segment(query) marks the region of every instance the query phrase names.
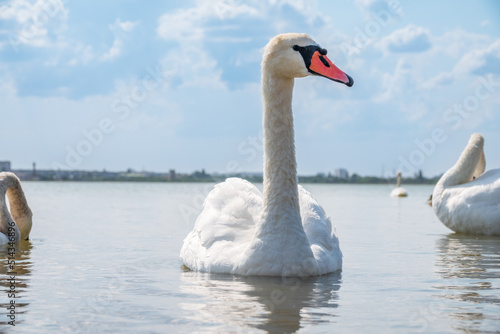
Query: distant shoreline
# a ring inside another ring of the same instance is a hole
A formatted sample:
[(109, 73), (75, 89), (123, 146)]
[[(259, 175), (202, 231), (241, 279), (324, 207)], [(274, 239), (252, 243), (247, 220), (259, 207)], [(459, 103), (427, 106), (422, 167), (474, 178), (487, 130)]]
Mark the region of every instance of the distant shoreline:
[[(77, 170), (71, 171), (39, 170), (35, 171), (31, 170), (11, 170), (23, 181), (67, 181), (90, 182), (179, 182), (221, 182), (230, 177), (239, 177), (255, 183), (261, 183), (263, 179), (262, 174), (258, 173), (210, 174), (203, 171), (196, 171), (190, 174), (184, 173), (177, 173), (172, 170), (168, 173), (146, 172), (138, 172), (131, 170), (122, 172), (92, 171)], [(329, 174), (319, 173), (315, 175), (298, 175), (299, 183), (337, 184), (396, 184), (396, 177), (361, 176), (355, 173), (346, 177), (342, 178)], [(420, 173), (412, 177), (403, 177), (402, 184), (434, 184), (438, 181), (440, 176), (427, 178)]]

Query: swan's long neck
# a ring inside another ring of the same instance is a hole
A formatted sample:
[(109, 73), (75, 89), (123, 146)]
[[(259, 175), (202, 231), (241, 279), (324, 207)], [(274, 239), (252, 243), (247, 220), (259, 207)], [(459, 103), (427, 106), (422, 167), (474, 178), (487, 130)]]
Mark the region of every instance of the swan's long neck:
[[(31, 220), (32, 216), (32, 212), (28, 205), (23, 189), (19, 180), (14, 174), (8, 173), (3, 173), (3, 175), (0, 179), (1, 183), (0, 190), (0, 196), (2, 196), (3, 203), (2, 214), (4, 219), (12, 218), (15, 222), (21, 234), (21, 239), (27, 239), (31, 230), (32, 224)], [(10, 206), (10, 215), (5, 204), (5, 195), (8, 197)]]
[(296, 224), (300, 225), (300, 210), (298, 196), (298, 187), (295, 153), (293, 119), (292, 110), (293, 78), (286, 78), (274, 75), (263, 67), (262, 85), (263, 103), (264, 107), (263, 114), (264, 142), (264, 181), (263, 188), (264, 194), (262, 224), (268, 223), (274, 226)]
[(479, 177), (479, 176), (484, 173), (486, 166), (486, 162), (484, 152), (482, 149), (480, 158), (473, 173), (474, 178), (475, 177)]
[(485, 160), (482, 146), (483, 146), (482, 141), (477, 143), (469, 143), (461, 155), (457, 163), (444, 174), (438, 182), (436, 186), (438, 188), (445, 188), (466, 183), (472, 180), (473, 176), (478, 177), (476, 174), (484, 172), (485, 166)]

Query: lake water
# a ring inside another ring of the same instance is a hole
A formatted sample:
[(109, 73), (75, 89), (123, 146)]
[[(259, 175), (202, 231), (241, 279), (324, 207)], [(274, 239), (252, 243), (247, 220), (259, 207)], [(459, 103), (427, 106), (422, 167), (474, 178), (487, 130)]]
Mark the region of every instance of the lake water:
[(426, 201), (432, 192), (433, 186), (407, 186), (409, 198), (389, 198), (391, 187), (387, 185), (305, 185), (331, 217), (339, 236), (344, 257), (343, 272), (315, 278), (265, 278), (194, 273), (183, 268), (179, 255), (183, 239), (192, 228), (205, 196), (213, 184), (25, 182), (24, 188), (34, 214), (34, 223), (30, 242), (22, 242), (16, 254), (15, 275), (16, 312), (15, 327), (8, 325), (7, 310), (10, 300), (6, 248), (0, 247), (1, 267), (0, 332), (11, 330), (26, 333), (61, 332), (104, 333), (291, 333), (407, 333), (500, 332), (500, 238), (455, 235), (440, 223)]

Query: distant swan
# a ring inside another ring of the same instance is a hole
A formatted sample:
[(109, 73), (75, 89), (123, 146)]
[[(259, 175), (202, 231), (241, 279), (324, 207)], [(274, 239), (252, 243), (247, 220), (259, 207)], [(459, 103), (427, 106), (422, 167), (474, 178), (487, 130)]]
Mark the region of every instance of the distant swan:
[(486, 163), (483, 150), (484, 140), (480, 134), (473, 134), (456, 164), (443, 175), (435, 186), (432, 198), (432, 205), (437, 216), (443, 224), (452, 230), (459, 233), (490, 235), (500, 235), (500, 169), (495, 169), (484, 173)]
[(391, 191), (390, 196), (393, 197), (407, 197), (408, 195), (408, 193), (406, 189), (402, 187), (401, 186), (401, 172), (398, 172), (397, 175), (397, 181), (396, 188)]
[(186, 267), (196, 271), (250, 275), (281, 276), (306, 276), (319, 275), (340, 270), (342, 265), (342, 257), (337, 236), (332, 229), (331, 222), (322, 208), (311, 195), (297, 183), (292, 106), (294, 78), (317, 75), (351, 86), (353, 82), (351, 78), (335, 66), (326, 56), (327, 51), (322, 48), (307, 35), (291, 33), (275, 36), (265, 47), (262, 64), (263, 125), (264, 129), (264, 171), (263, 194), (251, 183), (238, 178), (230, 178), (214, 187), (205, 200), (203, 210), (197, 219), (193, 230), (185, 239), (180, 254)]
[[(20, 240), (28, 240), (32, 225), (32, 212), (28, 205), (19, 179), (14, 173), (8, 172), (0, 172), (0, 204), (1, 208), (0, 215), (0, 245), (8, 243), (11, 241), (17, 242)], [(6, 201), (6, 196), (8, 197), (10, 208), (10, 213)]]

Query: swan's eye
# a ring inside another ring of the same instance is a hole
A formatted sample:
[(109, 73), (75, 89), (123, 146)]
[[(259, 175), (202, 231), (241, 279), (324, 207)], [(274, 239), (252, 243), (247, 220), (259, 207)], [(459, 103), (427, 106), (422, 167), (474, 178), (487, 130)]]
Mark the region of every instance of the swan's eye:
[(299, 51), (300, 47), (298, 45), (294, 45), (293, 48), (294, 49), (292, 50)]

